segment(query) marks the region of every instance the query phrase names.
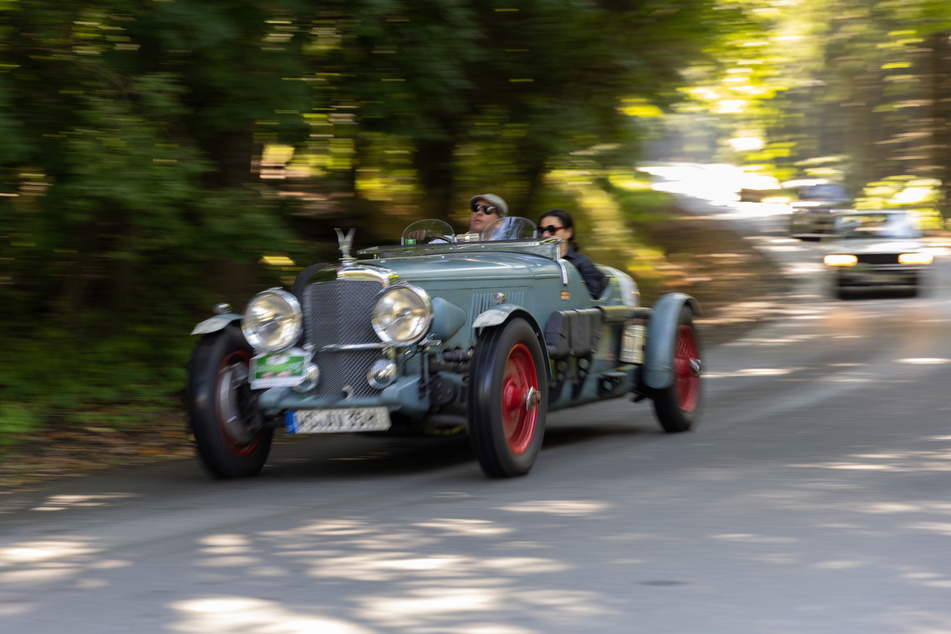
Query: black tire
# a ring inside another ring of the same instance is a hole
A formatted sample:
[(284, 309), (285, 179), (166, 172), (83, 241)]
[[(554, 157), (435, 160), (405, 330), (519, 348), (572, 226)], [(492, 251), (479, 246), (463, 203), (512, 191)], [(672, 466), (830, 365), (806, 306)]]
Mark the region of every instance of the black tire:
[(544, 432), (548, 398), (548, 385), (543, 352), (536, 333), (524, 319), (516, 318), (502, 326), (488, 329), (480, 337), (475, 347), (470, 373), (468, 422), (472, 448), (486, 476), (499, 478), (525, 475), (530, 471), (541, 449)]
[(692, 318), (692, 310), (685, 304), (680, 310), (675, 336), (672, 364), (674, 377), (671, 385), (666, 388), (655, 390), (652, 397), (655, 414), (662, 429), (668, 433), (688, 432), (699, 419), (702, 396), (702, 383), (701, 376), (702, 358), (699, 337)]
[(194, 436), (199, 458), (206, 469), (215, 477), (230, 478), (252, 476), (261, 471), (268, 457), (274, 430), (265, 424), (265, 418), (257, 407), (255, 394), (250, 388), (248, 372), (252, 351), (236, 324), (230, 324), (222, 330), (203, 336), (196, 346), (189, 367), (187, 408), (191, 430)]

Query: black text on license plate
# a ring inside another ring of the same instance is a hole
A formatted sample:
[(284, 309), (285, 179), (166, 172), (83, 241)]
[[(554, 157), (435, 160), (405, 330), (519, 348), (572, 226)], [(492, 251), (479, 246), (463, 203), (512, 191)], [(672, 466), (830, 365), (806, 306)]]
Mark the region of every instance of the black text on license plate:
[(384, 431), (390, 428), (390, 419), (388, 411), (385, 407), (370, 407), (364, 408), (308, 410), (301, 410), (289, 413), (286, 417), (287, 431), (291, 433), (325, 433), (371, 431)]

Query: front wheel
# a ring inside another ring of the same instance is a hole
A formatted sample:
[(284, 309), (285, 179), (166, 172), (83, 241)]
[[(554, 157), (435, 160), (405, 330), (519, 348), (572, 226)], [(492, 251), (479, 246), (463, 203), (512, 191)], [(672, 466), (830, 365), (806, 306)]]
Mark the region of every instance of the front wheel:
[(653, 396), (654, 409), (659, 423), (665, 432), (674, 433), (688, 431), (699, 418), (701, 398), (701, 354), (699, 340), (689, 306), (683, 306), (680, 311), (675, 336), (672, 364), (673, 376), (672, 384), (665, 388), (656, 390)]
[(540, 451), (544, 433), (548, 396), (548, 386), (542, 349), (535, 331), (524, 319), (516, 318), (502, 326), (489, 329), (480, 337), (475, 348), (470, 374), (469, 413), (469, 431), (474, 452), (485, 474), (491, 477), (510, 477), (524, 475), (530, 471)]
[(264, 416), (257, 407), (256, 396), (249, 385), (249, 367), (252, 351), (237, 326), (232, 324), (219, 331), (206, 335), (199, 341), (193, 354), (189, 368), (187, 405), (190, 425), (201, 462), (216, 477), (231, 478), (255, 475), (261, 470), (268, 456), (274, 429), (266, 426)]

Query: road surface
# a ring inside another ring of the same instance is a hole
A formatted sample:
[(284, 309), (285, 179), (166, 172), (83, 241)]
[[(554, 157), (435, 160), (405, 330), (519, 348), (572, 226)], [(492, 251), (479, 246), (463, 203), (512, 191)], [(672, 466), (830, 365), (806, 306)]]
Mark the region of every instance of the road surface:
[(190, 460), (43, 485), (37, 491), (0, 497), (0, 632), (151, 632), (509, 634), (628, 632), (692, 634), (787, 633), (951, 633), (951, 294), (948, 265), (939, 258), (930, 292), (924, 298), (834, 301), (824, 292), (814, 246), (782, 237), (782, 214), (771, 206), (729, 207), (696, 203), (746, 226), (751, 235), (800, 280), (778, 319), (729, 344), (707, 349), (704, 418), (694, 432), (676, 435), (660, 433), (648, 404), (618, 400), (551, 415), (544, 450), (529, 477), (507, 480), (484, 479), (463, 438), (388, 440), (348, 436), (311, 437), (280, 445), (260, 478), (213, 482)]

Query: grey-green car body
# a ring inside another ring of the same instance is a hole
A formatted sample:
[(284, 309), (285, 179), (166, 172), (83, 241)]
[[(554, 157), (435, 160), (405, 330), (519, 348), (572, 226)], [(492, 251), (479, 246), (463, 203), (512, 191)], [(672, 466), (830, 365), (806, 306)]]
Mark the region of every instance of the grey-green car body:
[[(303, 325), (294, 349), (306, 351), (307, 363), (317, 368), (316, 380), (252, 390), (253, 401), (266, 425), (294, 427), (292, 420), (297, 413), (310, 410), (358, 410), (385, 407), (395, 427), (421, 431), (468, 427), (472, 410), (471, 366), (474, 351), (488, 332), (518, 320), (528, 324), (542, 350), (547, 412), (626, 395), (638, 401), (670, 388), (676, 380), (675, 358), (684, 316), (700, 313), (695, 299), (679, 292), (665, 295), (652, 307), (641, 306), (638, 286), (628, 274), (612, 267), (598, 266), (610, 280), (599, 297), (592, 297), (576, 267), (559, 256), (559, 239), (530, 237), (523, 239), (465, 243), (451, 236), (435, 244), (404, 244), (362, 250), (355, 259), (345, 251), (340, 263), (304, 270), (294, 285)], [(374, 330), (372, 315), (381, 292), (404, 285), (425, 298), (432, 315), (424, 335), (409, 343), (385, 342)], [(192, 333), (209, 338), (229, 328), (237, 328), (246, 315), (224, 312), (200, 323)], [(700, 377), (699, 352), (694, 351), (689, 372)], [(388, 368), (374, 377), (375, 368)], [(254, 349), (255, 358), (266, 353)]]

